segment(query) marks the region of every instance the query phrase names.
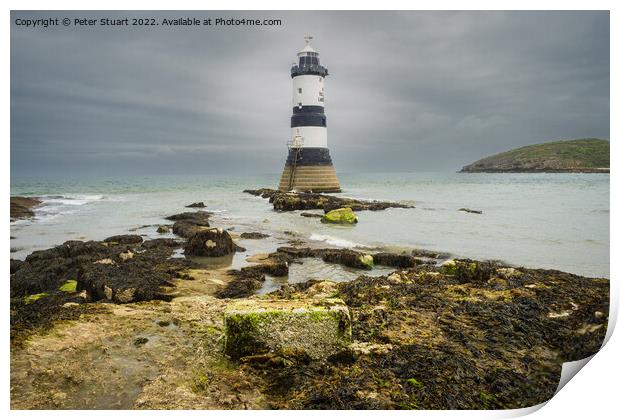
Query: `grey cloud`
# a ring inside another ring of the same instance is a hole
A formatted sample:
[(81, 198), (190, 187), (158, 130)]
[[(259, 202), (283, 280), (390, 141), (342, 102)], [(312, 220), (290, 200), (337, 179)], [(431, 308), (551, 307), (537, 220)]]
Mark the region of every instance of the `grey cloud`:
[(11, 26), (11, 169), (13, 175), (59, 173), (134, 173), (279, 172), (283, 164), (289, 131), (291, 81), (288, 70), (307, 33), (312, 33), (324, 64), (330, 69), (327, 88), (328, 140), (337, 169), (343, 173), (370, 170), (401, 171), (455, 170), (479, 157), (526, 144), (564, 138), (591, 137), (609, 138), (609, 12), (126, 12), (13, 12), (11, 17), (83, 16), (88, 17), (115, 16), (201, 17), (222, 16), (283, 19), (281, 27), (173, 28), (52, 28), (36, 30)]

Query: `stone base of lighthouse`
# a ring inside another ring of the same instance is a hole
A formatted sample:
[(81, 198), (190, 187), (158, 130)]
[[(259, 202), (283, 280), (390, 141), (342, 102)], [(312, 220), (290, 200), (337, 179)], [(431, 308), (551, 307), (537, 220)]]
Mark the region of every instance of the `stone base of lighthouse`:
[(280, 180), (279, 187), (279, 191), (289, 191), (293, 190), (303, 192), (339, 192), (341, 191), (339, 182), (327, 148), (303, 148), (299, 149), (291, 148)]

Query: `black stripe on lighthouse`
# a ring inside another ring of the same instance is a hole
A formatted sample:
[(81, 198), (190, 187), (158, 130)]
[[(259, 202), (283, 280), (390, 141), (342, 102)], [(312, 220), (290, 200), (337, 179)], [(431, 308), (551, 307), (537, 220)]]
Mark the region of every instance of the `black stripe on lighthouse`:
[(291, 128), (298, 127), (308, 126), (321, 127), (326, 127), (326, 117), (324, 113), (324, 107), (320, 106), (299, 106), (293, 108), (293, 115), (291, 118)]
[(301, 106), (297, 106), (293, 107), (293, 114), (300, 114), (309, 113), (324, 114), (324, 107), (322, 106), (307, 105), (303, 105)]
[[(296, 166), (332, 166), (332, 161), (328, 148), (310, 147), (312, 148), (301, 148), (297, 157), (297, 161)], [(288, 154), (285, 166), (293, 166), (295, 161), (296, 153), (295, 149), (291, 149)]]
[(298, 127), (310, 126), (321, 127), (326, 127), (326, 116), (323, 114), (298, 114), (291, 117), (291, 128)]

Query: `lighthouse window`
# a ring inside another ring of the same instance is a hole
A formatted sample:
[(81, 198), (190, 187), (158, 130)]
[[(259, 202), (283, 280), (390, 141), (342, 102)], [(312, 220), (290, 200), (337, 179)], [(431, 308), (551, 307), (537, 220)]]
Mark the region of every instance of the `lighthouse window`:
[(298, 93), (301, 94), (302, 92), (302, 88), (298, 88)]
[(314, 65), (318, 65), (318, 58), (316, 57), (312, 57), (311, 60), (311, 64)]

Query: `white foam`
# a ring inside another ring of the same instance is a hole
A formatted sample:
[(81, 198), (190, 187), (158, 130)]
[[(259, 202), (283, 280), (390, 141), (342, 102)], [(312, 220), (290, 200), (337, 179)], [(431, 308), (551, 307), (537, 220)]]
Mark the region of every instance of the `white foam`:
[(58, 205), (79, 206), (93, 202), (100, 201), (106, 199), (106, 197), (102, 195), (67, 195), (63, 196), (47, 196), (41, 197), (44, 204), (54, 205)]
[(324, 242), (330, 245), (347, 248), (368, 248), (368, 246), (350, 241), (345, 239), (333, 236), (314, 233), (312, 233), (309, 239), (313, 241), (317, 241)]

